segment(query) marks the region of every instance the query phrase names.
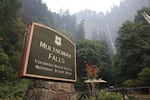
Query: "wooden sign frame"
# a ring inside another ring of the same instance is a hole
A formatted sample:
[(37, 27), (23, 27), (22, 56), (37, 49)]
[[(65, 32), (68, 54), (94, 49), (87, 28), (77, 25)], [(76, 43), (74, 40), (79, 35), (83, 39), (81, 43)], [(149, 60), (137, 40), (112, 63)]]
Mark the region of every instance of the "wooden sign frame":
[(41, 24), (35, 23), (31, 23), (31, 25), (29, 25), (28, 30), (26, 33), (25, 38), (23, 49), (21, 64), (20, 75), (22, 77), (26, 77), (39, 78), (51, 80), (71, 82), (76, 82), (76, 45), (67, 37), (61, 33), (47, 26)]

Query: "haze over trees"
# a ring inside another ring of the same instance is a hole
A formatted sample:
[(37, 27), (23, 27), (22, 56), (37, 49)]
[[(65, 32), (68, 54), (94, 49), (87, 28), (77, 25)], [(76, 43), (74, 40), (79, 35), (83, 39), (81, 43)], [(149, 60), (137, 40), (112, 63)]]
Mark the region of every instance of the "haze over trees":
[[(125, 22), (127, 20), (133, 21), (136, 14), (138, 10), (142, 9), (144, 7), (150, 7), (150, 3), (149, 0), (125, 0), (121, 1), (119, 6), (114, 5), (111, 9), (111, 11), (109, 12), (104, 13), (102, 12), (90, 11), (92, 10), (87, 9), (78, 13), (76, 13), (77, 20), (85, 19), (85, 24), (84, 29), (85, 27), (86, 38), (94, 40), (105, 40), (109, 46), (110, 49), (112, 53), (115, 53), (116, 51), (113, 46), (114, 44), (115, 46), (115, 40), (118, 34), (117, 33), (123, 22)], [(95, 38), (96, 37), (98, 38)]]
[[(82, 36), (84, 36), (83, 23), (84, 25), (83, 21), (82, 21), (77, 24), (76, 20), (76, 16), (75, 15), (71, 15), (69, 14), (69, 10), (63, 11), (61, 8), (59, 12), (60, 13), (52, 12), (48, 9), (46, 4), (41, 1), (43, 0), (23, 0), (22, 3), (21, 13), (22, 21), (26, 24), (28, 24), (34, 21), (34, 22), (38, 22), (51, 27), (56, 29), (60, 31), (72, 39), (72, 40), (77, 41), (77, 40), (85, 37)], [(80, 31), (83, 31), (79, 34), (81, 35), (75, 34), (78, 33)]]
[[(120, 6), (113, 6), (110, 12), (105, 13), (88, 10), (82, 11), (73, 15), (70, 15), (69, 10), (60, 10), (59, 13), (52, 12), (48, 9), (47, 5), (40, 0), (1, 0), (0, 3), (0, 67), (0, 98), (13, 97), (22, 97), (28, 84), (28, 80), (18, 78), (18, 65), (21, 55), (21, 49), (25, 28), (30, 22), (38, 22), (56, 29), (57, 30), (66, 35), (71, 39), (77, 44), (77, 66), (78, 84), (83, 84), (84, 79), (83, 79), (86, 75), (85, 64), (84, 66), (83, 61), (87, 59), (90, 64), (96, 65), (100, 68), (100, 72), (98, 76), (108, 81), (110, 84), (122, 86), (122, 85), (133, 86), (144, 86), (149, 85), (150, 79), (149, 73), (150, 71), (150, 26), (143, 17), (141, 13), (144, 11), (150, 15), (150, 0), (123, 0), (120, 4)], [(85, 40), (89, 38), (91, 40)]]

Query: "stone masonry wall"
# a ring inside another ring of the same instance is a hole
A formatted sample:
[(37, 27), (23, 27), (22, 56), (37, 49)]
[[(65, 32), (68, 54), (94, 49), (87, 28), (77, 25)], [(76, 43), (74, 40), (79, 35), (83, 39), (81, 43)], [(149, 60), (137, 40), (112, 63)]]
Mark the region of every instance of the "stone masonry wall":
[(75, 92), (74, 85), (73, 83), (69, 83), (55, 82), (41, 81), (37, 81), (31, 84), (30, 85), (28, 88), (24, 97), (23, 100), (76, 100), (75, 96)]

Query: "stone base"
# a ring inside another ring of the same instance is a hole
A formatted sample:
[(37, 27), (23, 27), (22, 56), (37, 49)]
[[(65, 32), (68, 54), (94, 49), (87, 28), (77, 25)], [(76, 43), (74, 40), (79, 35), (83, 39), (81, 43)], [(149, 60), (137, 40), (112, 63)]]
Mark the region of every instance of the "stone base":
[(74, 85), (73, 83), (69, 83), (55, 82), (41, 81), (37, 81), (31, 84), (30, 85), (28, 88), (24, 97), (23, 100), (76, 100), (75, 93)]

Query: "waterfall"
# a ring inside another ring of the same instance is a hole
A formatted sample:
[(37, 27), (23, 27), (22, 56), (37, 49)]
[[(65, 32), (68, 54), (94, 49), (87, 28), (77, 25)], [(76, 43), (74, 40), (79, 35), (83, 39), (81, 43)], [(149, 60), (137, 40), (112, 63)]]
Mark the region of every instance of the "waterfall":
[(113, 52), (113, 54), (116, 54), (116, 48), (113, 42), (112, 37), (110, 31), (109, 26), (110, 25), (106, 24), (107, 30), (106, 34), (108, 37), (110, 41)]
[(150, 16), (145, 12), (143, 13), (142, 14), (146, 21), (150, 24)]

